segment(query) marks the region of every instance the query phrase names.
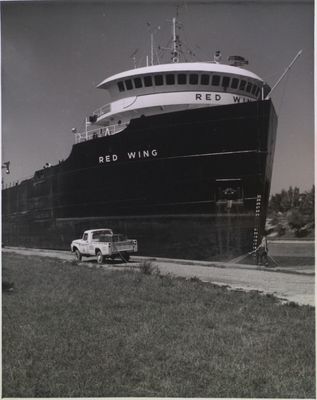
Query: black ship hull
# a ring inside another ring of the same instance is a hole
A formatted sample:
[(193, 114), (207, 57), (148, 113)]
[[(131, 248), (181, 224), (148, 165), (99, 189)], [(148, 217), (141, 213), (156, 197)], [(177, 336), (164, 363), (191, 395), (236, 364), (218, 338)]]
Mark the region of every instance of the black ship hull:
[(120, 133), (75, 144), (70, 155), (63, 163), (36, 172), (33, 178), (3, 191), (3, 244), (33, 247), (68, 249), (71, 240), (81, 235), (84, 229), (108, 227), (138, 239), (141, 255), (204, 259), (227, 259), (249, 251), (255, 245), (264, 226), (271, 178), (277, 120), (272, 103), (268, 100), (177, 112), (132, 120), (129, 126)]

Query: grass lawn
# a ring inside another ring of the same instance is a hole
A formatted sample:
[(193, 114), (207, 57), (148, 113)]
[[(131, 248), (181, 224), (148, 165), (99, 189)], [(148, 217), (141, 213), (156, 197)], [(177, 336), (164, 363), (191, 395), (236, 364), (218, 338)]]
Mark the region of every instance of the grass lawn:
[(69, 262), (45, 258), (3, 254), (3, 279), (15, 282), (14, 293), (3, 293), (3, 370), (2, 397), (146, 397), (242, 397), (315, 398), (315, 311), (313, 307), (280, 304), (271, 296), (261, 296), (255, 292), (234, 292), (206, 283), (129, 271), (89, 268)]

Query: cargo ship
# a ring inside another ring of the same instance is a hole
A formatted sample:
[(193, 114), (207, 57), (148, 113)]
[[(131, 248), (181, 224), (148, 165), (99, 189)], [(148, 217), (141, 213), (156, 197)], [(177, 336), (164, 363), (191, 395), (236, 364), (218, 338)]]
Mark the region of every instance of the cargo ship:
[(181, 62), (180, 57), (180, 40), (176, 33), (177, 21), (173, 18), (172, 63), (154, 64), (152, 55), (146, 66), (128, 70), (106, 78), (97, 87), (108, 92), (111, 101), (88, 115), (84, 132), (74, 131), (75, 142), (67, 159), (55, 165), (48, 165), (35, 172), (34, 177), (2, 190), (3, 245), (43, 248), (67, 249), (74, 238), (79, 237), (84, 230), (102, 227), (132, 236), (138, 240), (140, 255), (211, 260), (232, 258), (250, 251), (256, 247), (263, 232), (270, 189), (277, 122), (274, 106), (268, 95), (270, 88), (260, 77), (245, 68), (246, 60), (239, 56), (229, 57), (229, 64), (221, 63), (221, 52), (216, 52), (212, 60), (203, 62)]

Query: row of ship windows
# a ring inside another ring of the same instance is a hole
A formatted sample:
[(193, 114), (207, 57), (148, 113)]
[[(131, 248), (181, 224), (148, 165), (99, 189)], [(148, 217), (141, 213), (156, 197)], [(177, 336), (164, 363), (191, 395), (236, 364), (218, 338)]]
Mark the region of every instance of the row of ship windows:
[(130, 90), (144, 87), (159, 86), (164, 85), (164, 76), (166, 85), (176, 85), (174, 84), (183, 85), (187, 84), (196, 85), (205, 85), (220, 86), (227, 89), (228, 88), (237, 89), (241, 91), (245, 91), (257, 97), (261, 89), (257, 84), (253, 84), (245, 80), (226, 76), (203, 74), (200, 75), (196, 74), (189, 74), (189, 75), (181, 73), (176, 75), (173, 74), (159, 75), (139, 77), (124, 80), (117, 83), (119, 91), (122, 92), (126, 90)]

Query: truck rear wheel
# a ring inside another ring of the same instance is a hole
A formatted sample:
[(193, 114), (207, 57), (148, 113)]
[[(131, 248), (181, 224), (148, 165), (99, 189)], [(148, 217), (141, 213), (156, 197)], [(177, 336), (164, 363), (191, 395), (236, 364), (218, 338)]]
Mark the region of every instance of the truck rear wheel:
[(75, 256), (77, 261), (81, 261), (82, 259), (82, 255), (78, 249), (76, 249), (75, 252)]
[(126, 252), (125, 251), (122, 255), (124, 259), (124, 261), (128, 262), (130, 259), (130, 254)]
[(98, 264), (102, 264), (104, 260), (104, 256), (102, 254), (100, 250), (98, 250), (96, 255), (97, 257), (97, 262)]

